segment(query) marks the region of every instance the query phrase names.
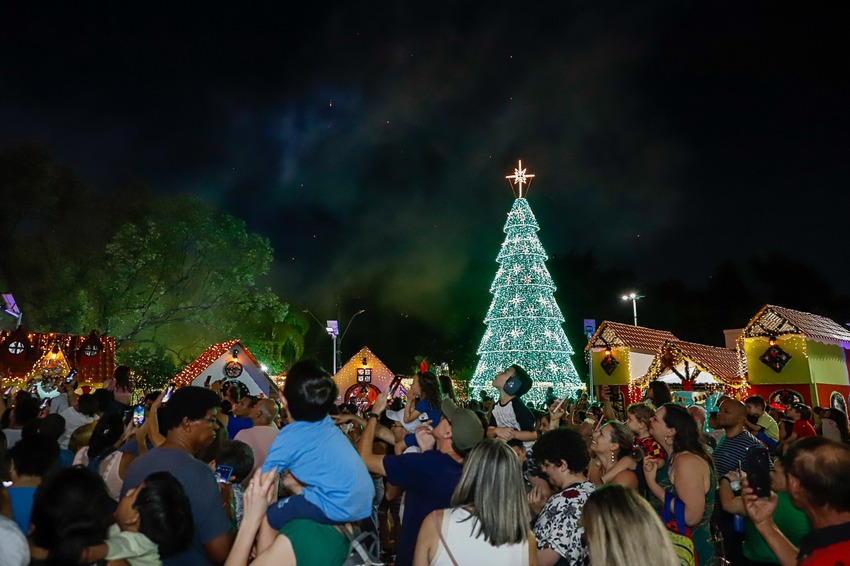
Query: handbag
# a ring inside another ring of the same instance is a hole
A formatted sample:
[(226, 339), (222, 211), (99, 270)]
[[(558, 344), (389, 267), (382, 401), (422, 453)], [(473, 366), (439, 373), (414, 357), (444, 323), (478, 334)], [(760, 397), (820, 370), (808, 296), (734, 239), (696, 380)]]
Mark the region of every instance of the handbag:
[[(684, 517), (685, 513), (685, 504), (670, 490), (665, 490), (665, 498), (661, 519), (668, 531), (676, 554), (682, 566), (699, 566), (691, 531), (685, 523)], [(671, 517), (671, 501), (674, 510)]]

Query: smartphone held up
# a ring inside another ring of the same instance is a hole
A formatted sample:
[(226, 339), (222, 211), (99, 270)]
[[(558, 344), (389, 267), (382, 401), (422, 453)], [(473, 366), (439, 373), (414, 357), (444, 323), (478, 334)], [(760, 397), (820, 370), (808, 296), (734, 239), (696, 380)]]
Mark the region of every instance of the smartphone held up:
[(770, 466), (770, 458), (768, 450), (763, 444), (756, 446), (752, 446), (747, 449), (747, 477), (748, 485), (758, 497), (765, 498), (770, 497), (771, 489)]
[(224, 484), (228, 483), (233, 473), (233, 467), (224, 465), (218, 465), (215, 471), (215, 475), (218, 482)]
[(133, 422), (136, 427), (140, 426), (144, 424), (145, 420), (145, 406), (140, 404), (135, 406), (133, 414)]

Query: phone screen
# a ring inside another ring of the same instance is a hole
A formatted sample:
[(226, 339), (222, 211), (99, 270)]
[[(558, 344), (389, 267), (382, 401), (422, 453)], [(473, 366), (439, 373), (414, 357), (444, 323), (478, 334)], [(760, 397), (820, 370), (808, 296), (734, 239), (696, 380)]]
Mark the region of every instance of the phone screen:
[(14, 386), (8, 386), (4, 391), (3, 395), (7, 397), (11, 394), (13, 387)]
[(50, 400), (49, 398), (45, 398), (39, 406), (40, 410), (42, 410), (46, 409), (49, 405)]
[(78, 373), (76, 369), (73, 370), (72, 369), (66, 378), (65, 377), (65, 382), (69, 384), (74, 380), (77, 374)]
[(163, 404), (167, 403), (174, 391), (174, 385), (169, 385), (166, 390), (162, 398), (161, 404)]
[(144, 423), (145, 419), (145, 410), (143, 405), (137, 405), (134, 409), (133, 417), (133, 421), (136, 426), (140, 426)]
[(228, 483), (233, 472), (233, 467), (224, 465), (220, 465), (216, 467), (215, 473), (218, 483)]
[(765, 446), (751, 446), (747, 451), (747, 477), (748, 483), (758, 497), (765, 498), (770, 497), (771, 489), (769, 452)]
[(393, 378), (390, 384), (389, 389), (389, 394), (388, 398), (392, 398), (396, 393), (401, 383), (402, 376), (398, 375)]

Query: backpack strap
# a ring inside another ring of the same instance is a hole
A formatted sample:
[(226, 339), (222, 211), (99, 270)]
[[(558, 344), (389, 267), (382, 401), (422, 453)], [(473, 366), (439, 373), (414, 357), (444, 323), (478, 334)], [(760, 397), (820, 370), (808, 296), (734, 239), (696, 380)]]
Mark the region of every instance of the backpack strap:
[[(438, 521), (435, 513), (432, 513), (431, 515), (436, 529), (439, 537), (451, 561), (454, 566), (459, 566), (453, 555), (450, 549), (447, 544), (442, 532), (441, 526)], [(447, 509), (443, 512), (450, 511), (451, 510)]]

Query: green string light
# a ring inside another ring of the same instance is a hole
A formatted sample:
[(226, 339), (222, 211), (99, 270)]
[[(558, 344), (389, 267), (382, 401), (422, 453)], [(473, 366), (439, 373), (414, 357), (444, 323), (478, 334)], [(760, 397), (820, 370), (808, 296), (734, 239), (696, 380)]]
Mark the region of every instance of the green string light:
[(537, 236), (539, 226), (526, 198), (516, 198), (503, 229), (507, 236), (496, 259), (500, 265), (490, 290), (493, 299), (484, 321), (487, 327), (477, 352), (480, 357), (470, 384), (470, 397), (475, 398), (482, 389), (494, 391), (490, 384), (495, 375), (515, 363), (525, 368), (535, 383), (533, 389), (523, 396), (523, 400), (537, 403), (545, 399), (547, 386), (553, 387), (555, 395), (561, 397), (583, 387), (570, 356), (574, 352), (562, 328), (564, 317), (554, 297), (555, 285), (544, 263), (548, 258)]

